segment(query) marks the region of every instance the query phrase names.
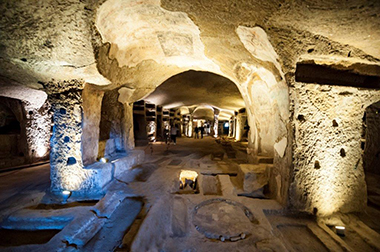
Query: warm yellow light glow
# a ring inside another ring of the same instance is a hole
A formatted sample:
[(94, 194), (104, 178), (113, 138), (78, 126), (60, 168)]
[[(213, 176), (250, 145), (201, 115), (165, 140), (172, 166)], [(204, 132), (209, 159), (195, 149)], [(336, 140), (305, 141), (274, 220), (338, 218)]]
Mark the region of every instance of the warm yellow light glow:
[(341, 235), (339, 236), (344, 236), (345, 234), (345, 227), (343, 226), (335, 226), (336, 234)]
[(345, 189), (341, 187), (342, 181), (346, 181), (350, 178), (346, 178), (344, 173), (341, 173), (343, 166), (338, 157), (337, 159), (335, 153), (339, 151), (333, 148), (319, 152), (315, 156), (315, 160), (319, 161), (320, 167), (322, 167), (318, 169), (314, 169), (314, 176), (322, 178), (315, 186), (316, 190), (315, 191), (314, 201), (314, 205), (318, 210), (318, 214), (327, 216), (339, 211), (348, 200), (349, 195)]
[(66, 189), (67, 190), (73, 191), (77, 191), (81, 189), (83, 184), (85, 184), (90, 177), (90, 171), (83, 169), (79, 170), (80, 167), (78, 165), (78, 169), (75, 170), (71, 173), (66, 173), (62, 174), (62, 187)]
[(182, 170), (180, 174), (180, 178), (179, 178), (182, 183), (185, 184), (185, 180), (193, 180), (191, 181), (195, 182), (198, 176), (198, 173), (194, 171), (188, 170)]
[(44, 146), (38, 146), (37, 149), (37, 153), (36, 151), (37, 157), (43, 157), (47, 152), (47, 148)]

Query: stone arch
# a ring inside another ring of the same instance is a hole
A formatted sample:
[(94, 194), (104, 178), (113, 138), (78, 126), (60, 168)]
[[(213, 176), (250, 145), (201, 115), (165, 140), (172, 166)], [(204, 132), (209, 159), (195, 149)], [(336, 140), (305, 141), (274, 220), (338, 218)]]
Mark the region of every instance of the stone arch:
[(197, 119), (199, 118), (204, 119), (208, 118), (212, 119), (214, 115), (214, 108), (210, 107), (212, 106), (207, 106), (201, 105), (196, 107), (193, 112), (193, 117)]
[[(220, 37), (203, 38), (199, 28), (196, 24), (186, 13), (169, 11), (162, 8), (159, 0), (145, 0), (141, 1), (127, 0), (108, 0), (98, 8), (95, 20), (95, 26), (98, 36), (95, 44), (97, 68), (102, 75), (112, 83), (108, 88), (121, 88), (127, 94), (121, 99), (126, 105), (142, 99), (154, 91), (159, 85), (172, 76), (190, 70), (210, 72), (224, 77), (232, 81), (238, 88), (244, 100), (249, 128), (247, 149), (251, 162), (258, 162), (258, 155), (274, 158), (275, 166), (272, 170), (270, 187), (276, 198), (285, 203), (288, 197), (292, 149), (292, 134), (290, 130), (289, 90), (285, 80), (277, 54), (269, 41), (266, 32), (260, 27), (236, 26), (232, 44), (220, 41)], [(127, 123), (129, 128), (134, 126)], [(215, 48), (217, 42), (219, 47)]]
[(49, 155), (49, 149), (51, 128), (50, 126), (51, 118), (49, 114), (49, 105), (47, 101), (47, 96), (45, 92), (25, 87), (14, 83), (8, 80), (2, 80), (3, 84), (0, 88), (1, 98), (0, 96), (1, 103), (10, 109), (19, 123), (20, 127), (18, 141), (17, 154), (22, 154), (24, 160), (17, 163), (7, 165), (10, 166), (16, 166), (25, 163), (31, 163), (47, 159)]
[(119, 95), (118, 90), (114, 89), (115, 90), (106, 91), (103, 97), (101, 107), (101, 111), (99, 127), (99, 143), (98, 158), (111, 155), (116, 152), (124, 151), (123, 139), (122, 124), (123, 119), (124, 115), (123, 111), (124, 109), (122, 104), (118, 100)]
[[(250, 141), (250, 152), (255, 155), (260, 154), (274, 157), (275, 153), (274, 145), (287, 137), (286, 125), (288, 121), (289, 113), (288, 89), (278, 62), (278, 57), (270, 43), (264, 31), (258, 27), (251, 28), (241, 26), (237, 27), (236, 32), (249, 59), (234, 59), (227, 66), (218, 59), (206, 56), (199, 29), (186, 13), (168, 11), (162, 8), (159, 1), (132, 1), (108, 0), (99, 7), (95, 24), (103, 43), (100, 47), (99, 52), (98, 67), (105, 77), (113, 82), (113, 85), (127, 85), (132, 91), (130, 102), (144, 98), (168, 78), (187, 70), (205, 71), (217, 74), (227, 78), (236, 84), (245, 102), (249, 124), (251, 129), (249, 137)], [(283, 145), (277, 149), (280, 155), (284, 155), (284, 149)]]
[(10, 103), (5, 101), (4, 102), (4, 98), (2, 98), (3, 102), (0, 105), (0, 134), (20, 134), (21, 129), (20, 122), (20, 117), (16, 115), (14, 110), (16, 110), (16, 108), (10, 106), (6, 106)]
[[(22, 120), (22, 110), (21, 103), (17, 100), (1, 97), (0, 98), (0, 160), (2, 160), (0, 168), (10, 167), (24, 163), (23, 157), (26, 153), (25, 144), (26, 140), (25, 135), (25, 129), (23, 129), (21, 124)], [(14, 165), (14, 161), (20, 162), (15, 164)]]

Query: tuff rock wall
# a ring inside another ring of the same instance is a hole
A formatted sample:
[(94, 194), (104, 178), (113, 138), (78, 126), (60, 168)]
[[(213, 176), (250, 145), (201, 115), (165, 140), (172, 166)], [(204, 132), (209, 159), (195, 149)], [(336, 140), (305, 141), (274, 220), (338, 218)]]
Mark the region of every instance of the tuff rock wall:
[(290, 199), (295, 206), (310, 212), (317, 212), (328, 215), (338, 211), (345, 212), (359, 211), (366, 205), (366, 186), (364, 176), (362, 151), (361, 147), (362, 119), (366, 107), (380, 98), (380, 91), (360, 90), (349, 87), (324, 86), (313, 84), (307, 84), (297, 83), (293, 90), (295, 96), (294, 121), (295, 130), (294, 143), (294, 181), (291, 186)]
[(380, 102), (376, 102), (365, 109), (365, 117), (363, 122), (365, 125), (364, 131), (362, 136), (365, 140), (364, 145), (364, 154), (363, 158), (364, 166), (364, 171), (370, 173), (380, 174)]

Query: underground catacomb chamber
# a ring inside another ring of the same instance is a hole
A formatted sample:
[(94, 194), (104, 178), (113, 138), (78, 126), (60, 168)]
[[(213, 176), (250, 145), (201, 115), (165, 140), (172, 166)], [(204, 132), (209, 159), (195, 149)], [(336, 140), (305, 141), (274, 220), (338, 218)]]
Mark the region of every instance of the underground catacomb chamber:
[(174, 75), (164, 81), (151, 93), (142, 100), (133, 103), (133, 109), (134, 135), (137, 147), (148, 140), (167, 141), (166, 137), (171, 135), (170, 129), (174, 126), (178, 129), (177, 136), (200, 139), (204, 136), (212, 136), (217, 137), (223, 134), (223, 124), (227, 119), (231, 124), (231, 131), (226, 135), (239, 141), (243, 139), (247, 141), (247, 134), (245, 126), (248, 122), (245, 108), (246, 104), (238, 87), (231, 79), (212, 72), (189, 70)]
[[(330, 1), (296, 1), (292, 4), (272, 1), (142, 0), (103, 0), (66, 3), (53, 1), (6, 1), (0, 8), (7, 15), (1, 20), (2, 34), (0, 38), (0, 96), (18, 102), (4, 106), (0, 98), (0, 169), (21, 169), (20, 164), (43, 162), (50, 155), (50, 162), (35, 179), (28, 172), (0, 175), (0, 192), (25, 196), (50, 191), (60, 194), (65, 190), (89, 197), (114, 190), (120, 193), (143, 195), (148, 199), (147, 205), (153, 207), (166, 197), (184, 198), (183, 209), (194, 214), (186, 224), (194, 222), (191, 230), (183, 230), (187, 237), (176, 241), (193, 243), (202, 234), (207, 242), (220, 245), (222, 241), (237, 241), (241, 245), (248, 241), (257, 222), (252, 213), (258, 213), (266, 207), (285, 208), (310, 214), (317, 218), (337, 213), (348, 214), (366, 210), (369, 204), (376, 211), (380, 210), (379, 93), (379, 4), (372, 0)], [(279, 223), (272, 227), (291, 242), (294, 250), (306, 247), (317, 250), (322, 246), (298, 242), (298, 236), (313, 239), (305, 225)], [(34, 206), (22, 210), (61, 212), (94, 207), (96, 202), (72, 202), (73, 197), (49, 204), (33, 202)], [(149, 241), (139, 251), (189, 251), (189, 248), (168, 250), (159, 241), (172, 239), (169, 233), (157, 232), (150, 236), (142, 229), (141, 234)], [(5, 197), (12, 211), (19, 203), (14, 195)], [(3, 199), (0, 193), (1, 211), (7, 217), (10, 210), (3, 208)], [(148, 216), (152, 224), (165, 219), (157, 216)], [(104, 205), (105, 211), (118, 206), (117, 199), (115, 205)], [(202, 247), (188, 246), (192, 249), (210, 251)], [(361, 135), (363, 110), (366, 114)], [(207, 148), (217, 142), (220, 148)], [(261, 249), (253, 243), (251, 250)], [(206, 145), (207, 151), (196, 151)], [(131, 171), (130, 178), (123, 177)], [(27, 235), (14, 233), (15, 237)], [(42, 238), (50, 235), (41, 233)]]

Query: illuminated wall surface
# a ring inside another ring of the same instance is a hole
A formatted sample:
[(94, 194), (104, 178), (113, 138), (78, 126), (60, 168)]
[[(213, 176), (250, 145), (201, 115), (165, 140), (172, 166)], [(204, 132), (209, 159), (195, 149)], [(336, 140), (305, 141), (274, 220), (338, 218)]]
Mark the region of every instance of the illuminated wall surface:
[(294, 90), (295, 107), (294, 120), (295, 133), (294, 144), (294, 154), (295, 162), (294, 181), (291, 186), (291, 193), (290, 198), (294, 205), (303, 207), (311, 212), (315, 207), (320, 214), (330, 214), (337, 211), (347, 212), (354, 211), (360, 211), (366, 203), (367, 195), (364, 175), (361, 144), (363, 118), (366, 107), (379, 100), (379, 91), (359, 90), (355, 88), (317, 85), (297, 83)]

